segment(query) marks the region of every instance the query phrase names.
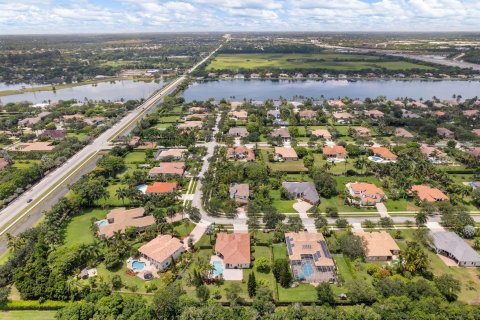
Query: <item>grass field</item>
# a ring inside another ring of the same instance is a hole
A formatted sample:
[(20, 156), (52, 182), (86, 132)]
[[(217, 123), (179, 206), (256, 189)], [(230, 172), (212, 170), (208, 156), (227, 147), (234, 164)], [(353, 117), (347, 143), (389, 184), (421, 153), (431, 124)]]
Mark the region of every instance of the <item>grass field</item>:
[(145, 162), (146, 156), (145, 152), (143, 151), (135, 151), (127, 154), (124, 159), (126, 163), (141, 163)]
[(5, 320), (51, 320), (55, 319), (55, 317), (56, 311), (48, 311), (28, 310), (22, 311), (24, 310), (20, 311), (0, 311), (0, 319)]
[(93, 234), (90, 229), (91, 223), (91, 219), (95, 218), (99, 220), (104, 219), (108, 211), (109, 210), (96, 209), (92, 209), (83, 213), (72, 218), (68, 225), (66, 229), (65, 236), (65, 245), (69, 246), (83, 243), (88, 244), (94, 242), (95, 238)]
[(219, 55), (208, 65), (207, 70), (227, 70), (236, 71), (240, 69), (269, 69), (273, 68), (286, 70), (319, 69), (338, 71), (351, 71), (369, 69), (380, 69), (384, 68), (390, 71), (412, 69), (419, 69), (428, 70), (433, 68), (425, 65), (403, 61), (387, 61), (384, 57), (369, 55), (358, 55), (334, 53), (298, 54), (260, 54), (223, 54)]

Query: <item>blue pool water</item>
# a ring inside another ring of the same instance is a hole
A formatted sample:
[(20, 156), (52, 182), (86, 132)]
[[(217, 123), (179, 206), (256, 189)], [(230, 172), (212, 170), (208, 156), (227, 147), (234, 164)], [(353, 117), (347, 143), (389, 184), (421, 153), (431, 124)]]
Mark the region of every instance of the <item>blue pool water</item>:
[(140, 185), (139, 185), (135, 187), (136, 189), (142, 191), (140, 192), (145, 193), (147, 189), (148, 186), (144, 184)]
[(213, 261), (213, 268), (214, 266), (213, 275), (216, 276), (223, 275), (224, 270), (223, 263), (219, 261)]
[(97, 222), (97, 224), (100, 228), (101, 227), (105, 226), (109, 224), (108, 220), (104, 219), (105, 220), (101, 220)]
[(383, 159), (380, 157), (374, 156), (373, 155), (370, 159), (375, 162), (381, 162)]
[(132, 269), (135, 271), (139, 271), (144, 269), (145, 265), (145, 263), (140, 261), (135, 260), (135, 261), (132, 262)]
[(314, 270), (312, 264), (309, 262), (304, 262), (301, 267), (301, 271), (298, 275), (299, 278), (304, 279), (305, 279), (313, 275)]

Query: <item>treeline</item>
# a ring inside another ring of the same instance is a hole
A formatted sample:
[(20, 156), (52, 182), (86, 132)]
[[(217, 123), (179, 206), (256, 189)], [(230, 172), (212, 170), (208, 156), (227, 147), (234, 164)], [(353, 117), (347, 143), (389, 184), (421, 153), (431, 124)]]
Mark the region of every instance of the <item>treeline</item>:
[(303, 44), (263, 44), (245, 43), (247, 44), (239, 43), (233, 43), (223, 46), (219, 53), (281, 53), (320, 53), (324, 50), (318, 46)]

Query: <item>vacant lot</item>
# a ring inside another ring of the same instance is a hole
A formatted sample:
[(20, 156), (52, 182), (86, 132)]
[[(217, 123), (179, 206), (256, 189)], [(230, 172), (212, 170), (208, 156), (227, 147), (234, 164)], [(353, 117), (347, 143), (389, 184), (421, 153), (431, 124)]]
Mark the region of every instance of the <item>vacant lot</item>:
[(315, 54), (222, 54), (216, 57), (207, 68), (207, 70), (229, 70), (236, 71), (240, 69), (278, 69), (289, 70), (312, 69), (317, 69), (337, 71), (351, 71), (369, 69), (385, 69), (393, 71), (411, 69), (422, 69), (426, 70), (434, 68), (424, 65), (402, 61), (392, 61), (380, 56), (327, 53), (319, 53)]

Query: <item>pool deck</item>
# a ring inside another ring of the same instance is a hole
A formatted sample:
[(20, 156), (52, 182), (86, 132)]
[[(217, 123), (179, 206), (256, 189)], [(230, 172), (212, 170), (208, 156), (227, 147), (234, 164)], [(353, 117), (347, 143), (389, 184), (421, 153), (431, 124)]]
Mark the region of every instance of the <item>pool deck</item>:
[(222, 259), (216, 255), (212, 255), (210, 259), (210, 264), (211, 262), (212, 266), (214, 261), (218, 261), (221, 262), (224, 268), (223, 275), (224, 280), (233, 281), (239, 281), (243, 280), (243, 269), (226, 269)]
[[(158, 277), (158, 272), (154, 265), (153, 265), (146, 259), (142, 257), (138, 258), (129, 258), (127, 261), (127, 268), (132, 271), (135, 272), (136, 276), (142, 279), (143, 280), (145, 280), (144, 276), (146, 272), (147, 273), (151, 273), (155, 278)], [(132, 264), (135, 261), (139, 261), (145, 263), (145, 265), (144, 269), (137, 271), (134, 270)]]

